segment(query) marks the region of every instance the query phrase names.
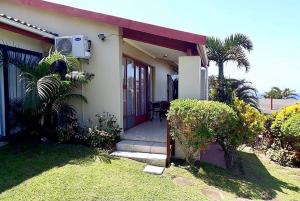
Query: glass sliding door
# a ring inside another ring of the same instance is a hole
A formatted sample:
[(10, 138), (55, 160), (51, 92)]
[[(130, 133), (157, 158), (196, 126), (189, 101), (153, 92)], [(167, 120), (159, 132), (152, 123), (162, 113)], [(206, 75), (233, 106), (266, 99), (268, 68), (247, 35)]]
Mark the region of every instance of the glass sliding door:
[[(146, 65), (129, 57), (125, 56), (123, 58), (124, 65), (125, 67), (123, 73), (124, 76), (123, 81), (123, 99), (124, 127), (125, 130), (145, 121), (148, 119), (148, 109), (147, 111), (150, 94), (149, 89), (153, 89), (148, 87), (150, 80), (148, 74), (150, 73), (148, 70), (148, 65)], [(126, 66), (125, 64), (126, 61)]]
[(5, 135), (5, 115), (4, 96), (4, 85), (3, 66), (4, 68), (3, 61), (3, 52), (0, 48), (0, 139), (4, 137)]
[(125, 128), (133, 127), (135, 124), (135, 102), (136, 104), (135, 97), (135, 78), (134, 63), (132, 59), (128, 58), (127, 59), (127, 67), (125, 70), (127, 74), (126, 75), (125, 79), (127, 83), (126, 98), (127, 103), (126, 104), (126, 112), (125, 110), (126, 118), (126, 126)]
[(34, 68), (38, 63), (42, 57), (42, 54), (18, 48), (8, 46), (0, 44), (0, 138), (10, 134), (17, 133), (20, 129), (19, 123), (16, 117), (19, 106), (22, 110), (25, 92), (25, 84), (20, 78), (21, 71), (18, 67), (13, 64), (17, 63), (24, 64), (28, 67)]
[(146, 109), (147, 101), (147, 67), (143, 64), (137, 62), (136, 61), (137, 65), (135, 65), (136, 79), (136, 84), (135, 88), (136, 92), (136, 122), (137, 124), (145, 121), (146, 119), (147, 121), (147, 113)]

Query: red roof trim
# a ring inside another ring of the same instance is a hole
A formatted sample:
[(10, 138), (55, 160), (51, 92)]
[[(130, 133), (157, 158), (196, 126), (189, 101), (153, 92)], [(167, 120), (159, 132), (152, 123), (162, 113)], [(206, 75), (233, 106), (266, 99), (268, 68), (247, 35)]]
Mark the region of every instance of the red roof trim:
[(194, 53), (197, 54), (197, 49), (196, 44), (178, 40), (173, 39), (165, 37), (153, 35), (153, 34), (136, 31), (131, 29), (123, 28), (123, 37), (126, 38), (147, 43), (154, 45), (157, 45), (163, 47), (181, 51), (183, 52), (187, 52), (189, 50), (187, 49), (193, 50)]
[(124, 28), (130, 29), (147, 33), (160, 36), (183, 41), (191, 43), (199, 44), (203, 45), (206, 44), (206, 37), (202, 35), (195, 34), (177, 30), (149, 24), (140, 22), (118, 17), (113, 16), (99, 13), (62, 5), (38, 0), (13, 0), (13, 2), (19, 3), (25, 5), (31, 6), (37, 8), (69, 15), (83, 18), (104, 23), (113, 25)]

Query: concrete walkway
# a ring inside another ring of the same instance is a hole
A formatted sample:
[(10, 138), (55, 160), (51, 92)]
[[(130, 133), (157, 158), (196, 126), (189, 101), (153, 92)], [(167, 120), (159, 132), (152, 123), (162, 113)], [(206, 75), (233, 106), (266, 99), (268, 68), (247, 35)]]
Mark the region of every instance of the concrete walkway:
[(167, 140), (167, 121), (164, 119), (160, 122), (158, 118), (156, 118), (151, 121), (147, 121), (132, 128), (126, 131), (121, 135), (121, 139), (126, 140), (133, 140), (159, 142), (164, 142), (164, 144)]

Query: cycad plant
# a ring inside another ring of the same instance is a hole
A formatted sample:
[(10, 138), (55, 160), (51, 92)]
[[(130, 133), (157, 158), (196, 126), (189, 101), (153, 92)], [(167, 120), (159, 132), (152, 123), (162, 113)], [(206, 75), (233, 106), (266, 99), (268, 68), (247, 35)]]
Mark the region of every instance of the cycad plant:
[(53, 132), (53, 128), (55, 128), (59, 125), (61, 120), (69, 116), (74, 116), (76, 113), (74, 108), (70, 103), (70, 101), (76, 99), (87, 103), (87, 99), (83, 95), (73, 92), (83, 84), (88, 83), (93, 78), (93, 74), (80, 71), (80, 62), (75, 58), (70, 56), (66, 56), (56, 51), (54, 51), (44, 58), (36, 65), (35, 65), (29, 60), (19, 56), (16, 54), (11, 56), (10, 61), (13, 64), (21, 70), (20, 79), (25, 81), (25, 94), (23, 100), (24, 111), (29, 111), (39, 117), (39, 123), (42, 128), (48, 128), (43, 130)]
[[(240, 100), (242, 100), (246, 103), (257, 109), (258, 109), (258, 99), (257, 90), (253, 87), (251, 85), (252, 83), (243, 79), (242, 80), (236, 79), (226, 79), (225, 77), (224, 84), (224, 92), (222, 101), (228, 104), (232, 104), (234, 100), (235, 96), (236, 97)], [(220, 101), (218, 94), (219, 83), (218, 80), (215, 76), (210, 76), (209, 79), (209, 84), (210, 90), (209, 97), (211, 100)]]

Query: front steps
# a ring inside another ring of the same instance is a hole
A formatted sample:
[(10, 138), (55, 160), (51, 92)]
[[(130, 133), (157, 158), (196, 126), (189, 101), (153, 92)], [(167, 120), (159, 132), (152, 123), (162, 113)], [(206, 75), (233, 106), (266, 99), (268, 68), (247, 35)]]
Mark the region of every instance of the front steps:
[(151, 165), (163, 167), (167, 166), (166, 165), (167, 154), (156, 154), (150, 153), (136, 152), (120, 151), (116, 151), (112, 153), (112, 155), (120, 157), (130, 158), (131, 159), (141, 162)]
[(162, 154), (166, 154), (166, 143), (162, 142), (141, 141), (138, 140), (123, 140), (118, 143), (117, 144), (117, 150), (120, 151), (139, 152), (145, 153)]
[(142, 162), (147, 164), (156, 166), (165, 167), (166, 165), (166, 161), (167, 157), (166, 152), (167, 152), (166, 147), (166, 143), (164, 142), (143, 141), (139, 140), (129, 140), (125, 139), (117, 143), (117, 151), (113, 152), (112, 155), (122, 157), (128, 158)]

